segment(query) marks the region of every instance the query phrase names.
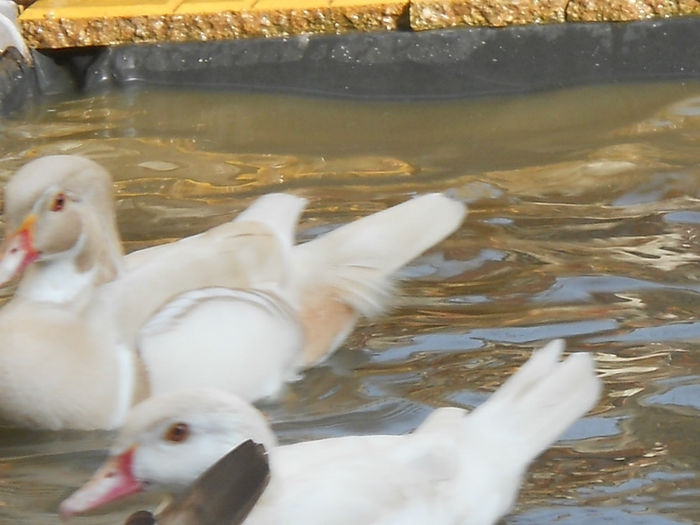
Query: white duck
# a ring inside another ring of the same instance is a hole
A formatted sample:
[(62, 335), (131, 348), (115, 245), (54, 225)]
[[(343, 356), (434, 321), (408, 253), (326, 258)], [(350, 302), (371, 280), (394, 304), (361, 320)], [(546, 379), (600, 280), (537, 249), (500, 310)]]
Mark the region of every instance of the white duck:
[(135, 407), (117, 437), (108, 460), (87, 484), (60, 505), (64, 516), (86, 511), (130, 493), (155, 487), (180, 492), (206, 469), (248, 438), (265, 445), (269, 455), (270, 483), (244, 523), (248, 525), (333, 525), (482, 524), (493, 523), (513, 506), (526, 466), (576, 420), (594, 406), (602, 387), (595, 375), (593, 358), (588, 354), (574, 354), (560, 362), (564, 344), (559, 339), (536, 352), (491, 398), (470, 413), (458, 408), (438, 408), (410, 435), (347, 436), (276, 447), (274, 436), (262, 415), (249, 404), (224, 392), (201, 390), (174, 393), (152, 398)]
[(133, 403), (149, 395), (198, 386), (220, 387), (251, 401), (276, 394), (285, 381), (295, 378), (300, 370), (323, 359), (341, 343), (360, 316), (379, 313), (391, 288), (391, 274), (460, 226), (466, 211), (464, 205), (439, 194), (424, 195), (339, 228), (302, 245), (294, 245), (295, 226), (306, 200), (281, 193), (262, 197), (232, 221), (198, 235), (123, 256), (115, 219), (111, 178), (96, 162), (76, 156), (49, 156), (29, 162), (12, 177), (5, 190), (5, 242), (0, 254), (0, 283), (24, 272), (15, 294), (0, 312), (0, 421), (27, 427), (93, 429), (118, 427)]

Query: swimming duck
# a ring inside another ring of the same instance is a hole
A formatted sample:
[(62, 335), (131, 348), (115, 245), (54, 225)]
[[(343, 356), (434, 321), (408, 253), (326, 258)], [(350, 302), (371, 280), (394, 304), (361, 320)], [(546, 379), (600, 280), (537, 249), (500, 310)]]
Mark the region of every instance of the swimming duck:
[(339, 346), (361, 316), (381, 312), (391, 291), (392, 276), (400, 267), (450, 234), (462, 223), (466, 206), (441, 194), (426, 194), (346, 225), (303, 244), (294, 245), (295, 228), (306, 201), (290, 194), (264, 195), (233, 220), (198, 235), (123, 255), (115, 214), (111, 179), (104, 167), (84, 157), (61, 155), (37, 158), (18, 170), (6, 185), (4, 206), (5, 240), (0, 252), (0, 283), (22, 275), (13, 298), (0, 311), (0, 420), (11, 425), (52, 429), (111, 429), (120, 425), (132, 404), (146, 397), (185, 388), (208, 386), (231, 391), (250, 401), (277, 395), (285, 381), (295, 379), (302, 368), (315, 364)]
[(155, 487), (177, 493), (183, 490), (203, 471), (234, 447), (249, 439), (264, 445), (269, 454), (270, 482), (244, 523), (248, 525), (333, 525), (492, 524), (512, 507), (528, 464), (595, 404), (601, 389), (591, 354), (575, 353), (560, 362), (564, 344), (557, 339), (538, 351), (484, 403), (470, 413), (455, 407), (437, 408), (412, 434), (349, 436), (279, 446), (263, 415), (246, 402), (230, 394), (213, 390), (183, 391), (151, 398), (134, 407), (112, 446), (109, 459), (85, 485), (62, 503), (59, 509), (64, 516), (84, 512), (121, 496)]

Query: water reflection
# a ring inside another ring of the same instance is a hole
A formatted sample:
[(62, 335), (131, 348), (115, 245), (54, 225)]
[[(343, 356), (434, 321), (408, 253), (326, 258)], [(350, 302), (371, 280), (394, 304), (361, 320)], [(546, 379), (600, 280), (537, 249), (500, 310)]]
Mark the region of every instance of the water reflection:
[[(462, 230), (405, 269), (406, 281), (390, 314), (361, 325), (334, 357), (290, 386), (279, 403), (264, 406), (284, 442), (353, 433), (404, 432), (414, 428), (433, 406), (476, 406), (512, 373), (544, 339), (566, 336), (572, 349), (594, 352), (606, 387), (599, 405), (533, 465), (515, 512), (504, 521), (515, 524), (552, 522), (678, 523), (700, 522), (697, 442), (699, 434), (700, 244), (697, 225), (700, 217), (700, 84), (677, 84), (579, 89), (521, 97), (443, 103), (383, 104), (225, 93), (131, 92), (49, 103), (45, 109), (2, 124), (0, 176), (2, 180), (31, 157), (58, 152), (85, 154), (109, 167), (115, 178), (120, 228), (128, 250), (180, 238), (229, 219), (261, 193), (288, 190), (309, 198), (301, 236), (302, 240), (425, 191), (446, 191), (470, 204), (471, 214)], [(55, 523), (57, 502), (84, 481), (101, 460), (109, 433), (0, 431), (0, 522)], [(152, 494), (75, 523), (110, 524), (159, 498)]]

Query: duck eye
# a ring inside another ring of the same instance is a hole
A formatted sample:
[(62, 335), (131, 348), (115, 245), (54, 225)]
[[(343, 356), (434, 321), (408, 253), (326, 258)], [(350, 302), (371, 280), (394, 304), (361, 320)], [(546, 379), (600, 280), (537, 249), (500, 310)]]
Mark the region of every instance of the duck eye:
[(189, 426), (185, 423), (180, 422), (172, 424), (168, 427), (163, 436), (164, 439), (171, 442), (178, 443), (184, 441), (189, 435)]
[(53, 200), (50, 207), (50, 211), (60, 211), (64, 208), (66, 200), (65, 194), (61, 192), (56, 195)]

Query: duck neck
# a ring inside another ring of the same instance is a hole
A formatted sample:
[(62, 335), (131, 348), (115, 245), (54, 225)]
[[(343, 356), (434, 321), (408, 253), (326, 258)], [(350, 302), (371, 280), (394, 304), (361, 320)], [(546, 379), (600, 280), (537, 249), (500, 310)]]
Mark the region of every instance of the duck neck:
[(27, 269), (18, 287), (16, 295), (30, 301), (63, 305), (75, 305), (79, 307), (85, 304), (94, 288), (95, 268), (83, 272), (77, 271), (74, 261), (66, 259), (57, 260), (36, 262)]
[(70, 250), (40, 259), (28, 267), (18, 287), (16, 294), (24, 299), (37, 302), (48, 303), (82, 309), (88, 304), (96, 287), (117, 277), (121, 270), (122, 262), (120, 248), (116, 251), (110, 248), (110, 242), (97, 243), (101, 238), (87, 231)]

